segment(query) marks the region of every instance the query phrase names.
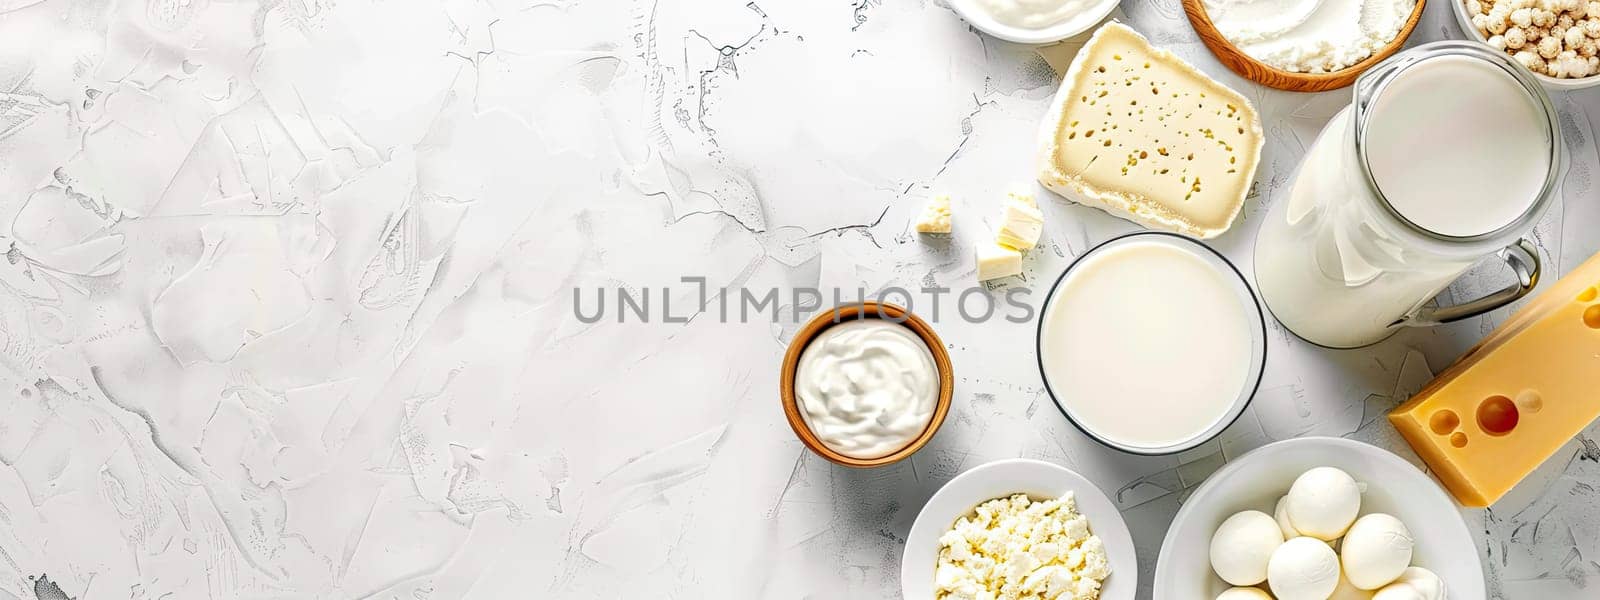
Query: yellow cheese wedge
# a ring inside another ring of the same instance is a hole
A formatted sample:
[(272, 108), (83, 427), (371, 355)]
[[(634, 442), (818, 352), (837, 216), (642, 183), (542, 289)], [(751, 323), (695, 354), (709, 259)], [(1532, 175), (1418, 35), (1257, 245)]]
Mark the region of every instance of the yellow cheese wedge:
[(1258, 114), (1244, 96), (1214, 80), (1165, 50), (1157, 49), (1132, 29), (1114, 22), (1101, 27), (1074, 59), (1040, 131), (1037, 163), (1038, 179), (1045, 187), (1072, 200), (1151, 227), (1203, 238), (1211, 238), (1227, 230), (1239, 213), (1259, 163), (1264, 138)]
[[(1548, 286), (1483, 339), (1467, 351), (1452, 368), (1468, 366), (1477, 354), (1488, 351), (1552, 310), (1560, 307), (1595, 283), (1580, 277), (1565, 277)], [(1592, 257), (1571, 272), (1575, 275), (1587, 269), (1600, 269), (1600, 254)]]
[(1492, 504), (1591, 423), (1600, 413), (1600, 287), (1600, 255), (1595, 255), (1518, 312), (1476, 348), (1390, 414), (1388, 418), (1458, 500), (1467, 507), (1484, 507)]

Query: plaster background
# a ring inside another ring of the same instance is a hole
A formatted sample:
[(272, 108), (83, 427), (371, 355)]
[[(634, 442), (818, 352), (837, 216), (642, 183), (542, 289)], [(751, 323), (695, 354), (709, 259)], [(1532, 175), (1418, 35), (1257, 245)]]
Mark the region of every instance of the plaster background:
[[(1075, 432), (1050, 405), (1034, 365), (1031, 323), (940, 321), (959, 379), (947, 426), (914, 460), (870, 472), (838, 469), (803, 450), (776, 403), (777, 367), (794, 321), (724, 322), (710, 311), (720, 288), (860, 290), (974, 283), (971, 250), (1005, 191), (1036, 192), (1047, 215), (1046, 238), (1005, 288), (1026, 287), (1036, 302), (1073, 255), (1136, 226), (1044, 193), (1031, 180), (1032, 133), (1057, 82), (1053, 68), (1033, 50), (978, 35), (937, 2), (394, 0), (0, 0), (0, 367), (0, 598), (895, 598), (902, 540), (923, 501), (954, 474), (993, 458), (1024, 456), (1060, 463), (1091, 477), (1119, 501), (1134, 532), (1146, 585), (1164, 529), (1189, 490), (1228, 459), (1273, 440), (1303, 435), (1346, 435), (1416, 458), (1379, 417), (1506, 316), (1506, 311), (1353, 351), (1318, 350), (1274, 328), (1266, 377), (1252, 409), (1220, 439), (1179, 457), (1133, 458), (1102, 449)], [(1600, 451), (1593, 426), (1491, 510), (1465, 512), (1498, 598), (1585, 598), (1600, 580)], [(1198, 42), (1175, 0), (1124, 1), (1125, 21), (1254, 99), (1270, 139), (1243, 220), (1212, 244), (1249, 272), (1249, 247), (1262, 210), (1281, 195), (1304, 148), (1349, 94), (1301, 95), (1264, 90), (1227, 73)], [(1572, 160), (1563, 198), (1536, 230), (1545, 263), (1563, 272), (1600, 249), (1594, 130), (1600, 91), (1555, 94)], [(686, 322), (580, 322), (573, 313), (574, 288), (665, 292)], [(954, 195), (957, 233), (949, 240), (918, 240), (909, 225), (930, 193)], [(1459, 36), (1445, 1), (1433, 2), (1412, 42)], [(1479, 271), (1449, 292), (1469, 296), (1502, 285), (1506, 272)], [(704, 276), (713, 300), (702, 307), (682, 276)]]

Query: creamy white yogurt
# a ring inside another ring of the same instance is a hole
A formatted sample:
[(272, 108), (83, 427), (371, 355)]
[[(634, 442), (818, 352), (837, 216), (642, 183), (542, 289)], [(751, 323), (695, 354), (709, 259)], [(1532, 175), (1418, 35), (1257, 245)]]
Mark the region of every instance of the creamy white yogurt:
[(1100, 4), (1102, 0), (972, 0), (973, 3), (1000, 23), (1016, 27), (1032, 29), (1041, 29), (1058, 24), (1094, 5)]
[(1220, 33), (1246, 54), (1271, 66), (1294, 72), (1330, 72), (1340, 70), (1366, 59), (1393, 40), (1415, 7), (1415, 0), (1204, 0), (1206, 12)]
[(882, 457), (905, 447), (927, 428), (939, 399), (939, 377), (932, 352), (914, 331), (890, 320), (869, 318), (832, 325), (812, 340), (802, 352), (795, 375), (795, 395), (805, 424), (825, 446), (843, 455), (863, 459)]

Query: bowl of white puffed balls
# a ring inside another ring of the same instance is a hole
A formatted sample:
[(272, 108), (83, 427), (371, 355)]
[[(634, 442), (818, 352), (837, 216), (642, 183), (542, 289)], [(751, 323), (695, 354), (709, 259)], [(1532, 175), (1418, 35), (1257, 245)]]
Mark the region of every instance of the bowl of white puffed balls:
[(1542, 83), (1553, 89), (1576, 89), (1600, 85), (1600, 0), (1448, 0), (1464, 33), (1469, 37), (1506, 53), (1535, 74)]
[(1480, 559), (1459, 507), (1431, 478), (1409, 462), (1381, 448), (1346, 439), (1314, 437), (1271, 443), (1233, 460), (1213, 474), (1185, 500), (1163, 542), (1154, 577), (1154, 600), (1483, 600), (1486, 594)]

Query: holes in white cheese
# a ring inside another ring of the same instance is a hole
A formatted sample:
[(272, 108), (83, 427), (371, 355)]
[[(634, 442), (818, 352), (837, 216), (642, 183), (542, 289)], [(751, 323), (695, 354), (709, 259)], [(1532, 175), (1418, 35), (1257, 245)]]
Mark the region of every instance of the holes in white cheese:
[[(1212, 85), (1178, 66), (1155, 58), (1135, 46), (1115, 46), (1091, 55), (1069, 94), (1078, 96), (1078, 102), (1068, 104), (1060, 139), (1061, 158), (1082, 167), (1076, 170), (1092, 180), (1096, 177), (1129, 179), (1121, 188), (1166, 196), (1172, 200), (1196, 201), (1219, 191), (1211, 189), (1221, 184), (1221, 192), (1248, 184), (1237, 179), (1244, 158), (1234, 149), (1248, 140), (1245, 106), (1226, 97), (1214, 99), (1194, 87)], [(1096, 162), (1104, 156), (1108, 164)]]

